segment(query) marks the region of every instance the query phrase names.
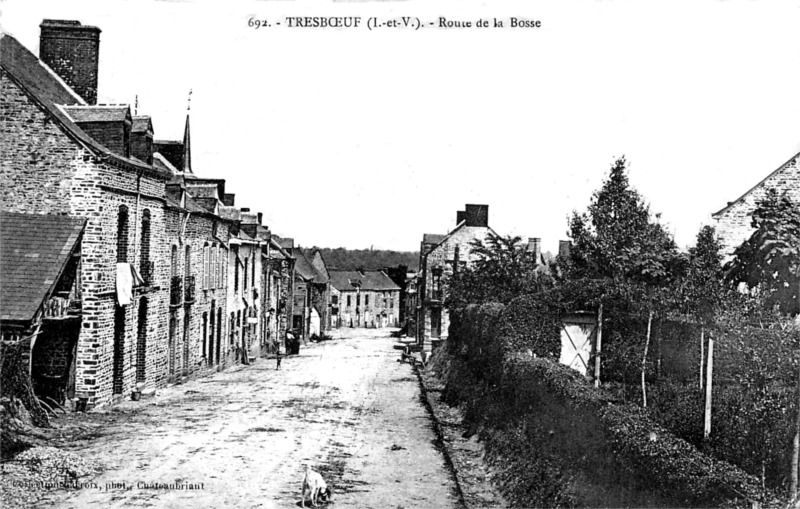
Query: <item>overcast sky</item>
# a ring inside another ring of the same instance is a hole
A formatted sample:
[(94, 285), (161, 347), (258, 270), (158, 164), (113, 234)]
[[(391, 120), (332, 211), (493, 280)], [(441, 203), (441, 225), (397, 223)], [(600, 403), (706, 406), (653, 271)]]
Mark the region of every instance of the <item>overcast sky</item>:
[[(658, 211), (682, 248), (692, 243), (700, 225), (712, 222), (710, 217), (800, 150), (800, 1), (448, 1), (410, 0), (402, 2), (262, 1), (68, 1), (0, 0), (0, 25), (37, 54), (39, 25), (43, 18), (74, 19), (101, 28), (99, 102), (131, 103), (139, 97), (139, 114), (152, 115), (157, 139), (178, 139), (182, 135), (188, 91), (193, 90), (191, 108), (193, 167), (198, 176), (225, 178), (239, 205), (263, 212), (269, 228), (306, 246), (417, 250), (423, 233), (444, 233), (455, 225), (455, 213), (466, 203), (488, 203), (490, 224), (500, 233), (542, 237), (544, 249), (554, 251), (566, 235), (567, 217), (573, 209), (584, 210), (616, 157), (627, 156), (632, 183)], [(368, 29), (364, 24), (371, 15), (384, 19), (412, 15), (427, 23), (443, 16), (453, 20), (525, 18), (542, 21), (541, 29)], [(305, 16), (362, 16), (359, 29), (247, 28), (249, 18), (272, 19)]]

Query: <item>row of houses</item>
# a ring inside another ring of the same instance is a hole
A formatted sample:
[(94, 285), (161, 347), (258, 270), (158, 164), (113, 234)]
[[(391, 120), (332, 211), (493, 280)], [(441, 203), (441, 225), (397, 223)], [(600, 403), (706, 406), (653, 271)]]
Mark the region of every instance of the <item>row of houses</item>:
[(5, 192), (0, 195), (0, 328), (3, 341), (27, 344), (29, 369), (37, 396), (60, 403), (75, 401), (87, 407), (104, 404), (135, 390), (159, 388), (182, 377), (248, 362), (273, 351), (292, 328), (302, 340), (338, 325), (395, 325), (397, 299), (384, 274), (329, 272), (319, 251), (309, 257), (294, 245), (294, 239), (278, 236), (264, 223), (262, 214), (237, 204), (224, 179), (200, 177), (193, 171), (189, 110), (182, 140), (159, 140), (154, 137), (154, 118), (132, 114), (128, 104), (97, 104), (100, 29), (70, 20), (43, 20), (38, 57), (8, 33), (0, 33), (0, 184)]

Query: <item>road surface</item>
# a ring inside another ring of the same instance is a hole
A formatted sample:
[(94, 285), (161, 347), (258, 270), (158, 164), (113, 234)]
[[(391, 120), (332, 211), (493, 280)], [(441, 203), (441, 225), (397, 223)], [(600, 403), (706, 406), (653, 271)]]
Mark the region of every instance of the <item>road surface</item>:
[(173, 507), (300, 508), (300, 486), (306, 461), (333, 486), (333, 502), (327, 506), (338, 508), (436, 508), (459, 507), (454, 481), (437, 446), (430, 418), (422, 404), (417, 379), (409, 364), (396, 362), (399, 356), (387, 329), (343, 329), (338, 339), (304, 347), (300, 355), (284, 358), (280, 372), (275, 369), (275, 360), (264, 360), (164, 389), (151, 399), (122, 403), (101, 412), (79, 416), (96, 430), (82, 439), (64, 443), (67, 449), (100, 462), (106, 470), (94, 480), (98, 488), (49, 491), (41, 505), (70, 508)]

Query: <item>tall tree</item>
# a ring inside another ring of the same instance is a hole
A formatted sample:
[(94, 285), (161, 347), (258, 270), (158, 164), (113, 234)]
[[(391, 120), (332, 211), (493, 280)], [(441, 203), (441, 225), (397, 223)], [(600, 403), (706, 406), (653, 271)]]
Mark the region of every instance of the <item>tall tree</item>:
[(627, 171), (627, 162), (623, 156), (613, 164), (609, 175), (600, 189), (593, 194), (587, 213), (574, 212), (569, 223), (569, 234), (573, 241), (570, 257), (564, 262), (563, 271), (568, 278), (608, 279), (652, 285), (663, 283), (672, 276), (679, 258), (676, 246), (671, 236), (658, 221), (658, 214), (653, 218), (648, 205), (637, 191), (630, 186)]
[(536, 292), (549, 285), (550, 279), (536, 253), (528, 251), (519, 236), (509, 236), (503, 237), (490, 232), (485, 242), (478, 239), (473, 240), (471, 244), (471, 255), (477, 258), (468, 266), (460, 268), (450, 277), (447, 305), (452, 307), (469, 303), (496, 302), (505, 303), (520, 295)]

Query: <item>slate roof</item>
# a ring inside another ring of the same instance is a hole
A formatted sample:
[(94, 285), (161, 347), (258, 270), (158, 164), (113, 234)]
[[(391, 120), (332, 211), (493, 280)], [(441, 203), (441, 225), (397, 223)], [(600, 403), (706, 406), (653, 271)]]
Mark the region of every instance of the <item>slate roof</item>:
[(271, 238), (269, 242), (270, 242), (270, 258), (283, 260), (289, 258), (288, 254), (278, 243), (275, 238)]
[(23, 45), (10, 35), (0, 31), (0, 65), (15, 83), (29, 94), (63, 129), (66, 134), (95, 154), (114, 163), (145, 170), (164, 178), (169, 178), (168, 174), (133, 159), (123, 157), (106, 148), (82, 130), (61, 107), (87, 104), (73, 91), (51, 70)]
[(296, 272), (300, 274), (302, 277), (315, 283), (324, 283), (328, 282), (328, 277), (320, 271), (316, 269), (304, 253), (300, 252), (296, 259), (295, 268)]
[(755, 190), (765, 183), (769, 179), (785, 170), (789, 167), (795, 164), (800, 157), (800, 153), (797, 153), (790, 159), (768, 175), (734, 201), (730, 202), (720, 210), (712, 214), (712, 217), (717, 217), (725, 213), (732, 207), (743, 200)]
[(374, 270), (361, 272), (357, 271), (329, 269), (330, 281), (332, 286), (340, 291), (354, 291), (353, 282), (361, 282), (361, 290), (388, 291), (399, 291), (400, 287), (395, 284), (384, 271)]
[(447, 235), (443, 234), (433, 234), (427, 233), (423, 235), (423, 243), (430, 244), (437, 244), (441, 242)]
[(63, 216), (0, 212), (0, 320), (21, 321), (27, 322), (33, 319), (45, 299), (49, 297), (82, 233), (87, 220)]
[(305, 279), (313, 282), (317, 275), (316, 271), (306, 257), (301, 253), (296, 257), (295, 268), (295, 272), (301, 276)]
[(130, 110), (128, 105), (101, 105), (97, 106), (65, 106), (64, 109), (75, 123), (92, 122), (123, 122), (130, 118)]
[(131, 132), (153, 132), (152, 120), (150, 116), (134, 116), (132, 120), (132, 125)]

